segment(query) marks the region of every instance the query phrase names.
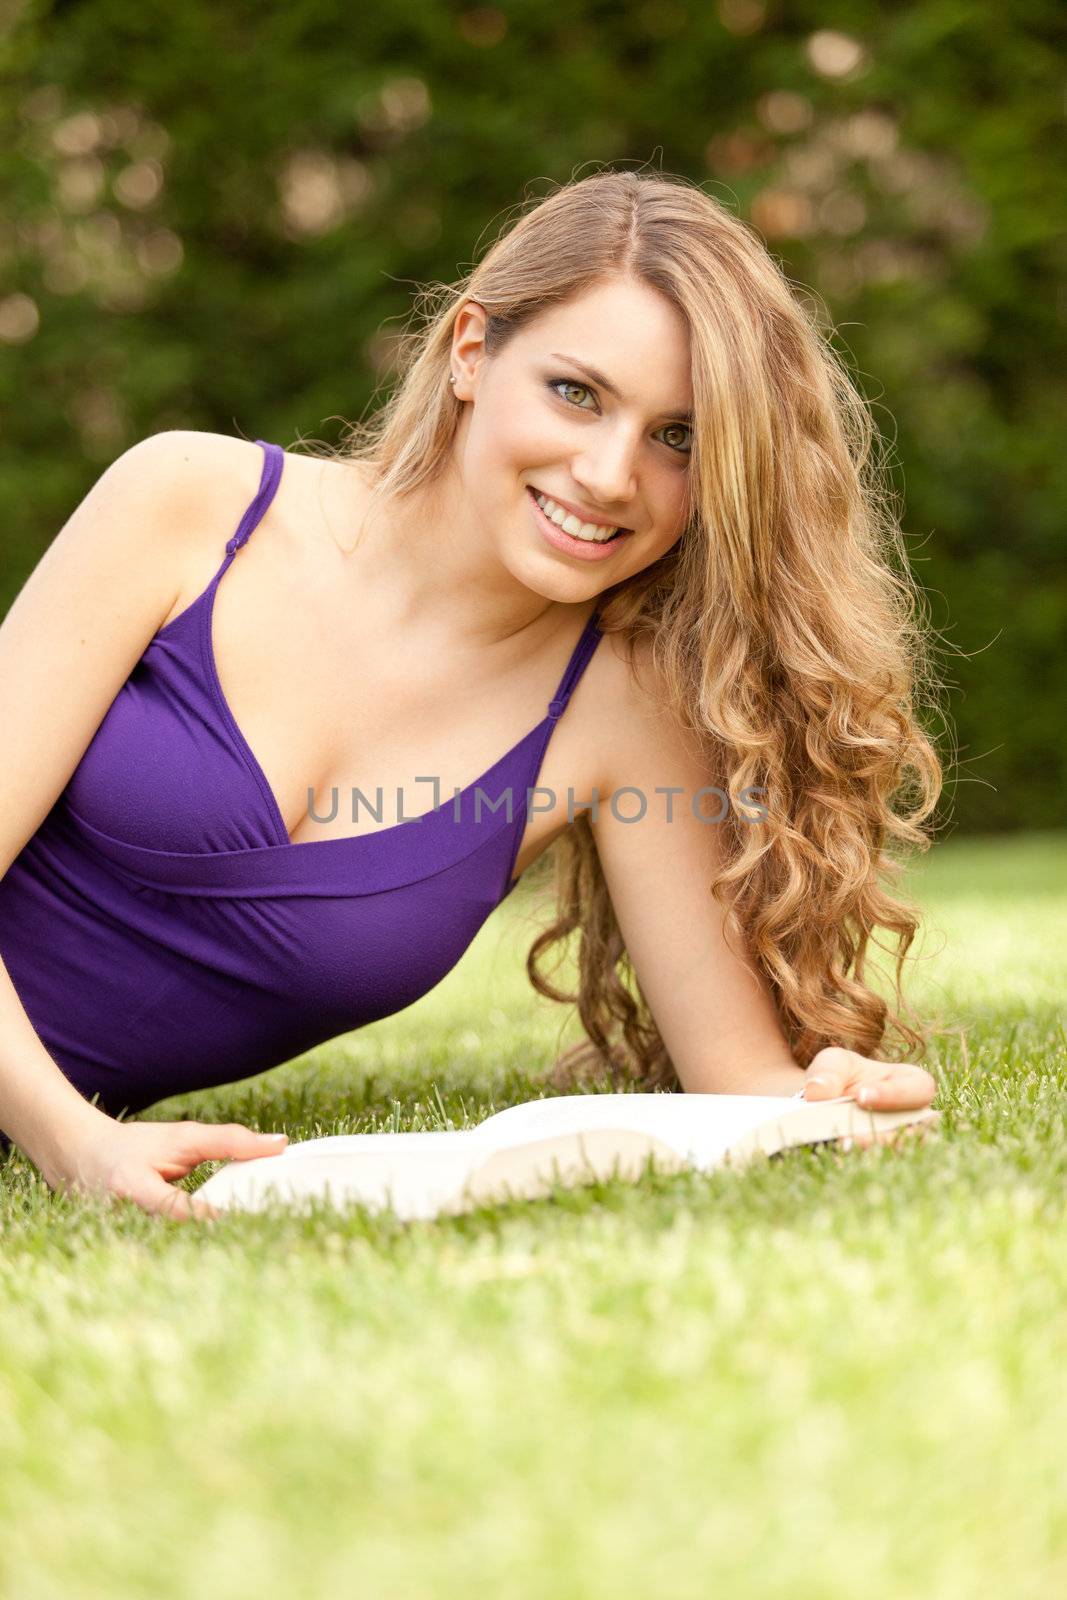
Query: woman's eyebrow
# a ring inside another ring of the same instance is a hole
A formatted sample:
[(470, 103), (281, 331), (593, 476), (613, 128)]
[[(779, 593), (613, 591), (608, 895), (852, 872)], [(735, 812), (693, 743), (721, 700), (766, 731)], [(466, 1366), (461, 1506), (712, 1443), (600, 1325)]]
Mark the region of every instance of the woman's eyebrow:
[[(595, 383), (619, 400), (624, 398), (612, 381), (595, 368), (573, 356), (558, 352), (549, 352), (553, 358), (569, 362), (583, 372)], [(681, 409), (663, 414), (692, 425), (692, 411)]]

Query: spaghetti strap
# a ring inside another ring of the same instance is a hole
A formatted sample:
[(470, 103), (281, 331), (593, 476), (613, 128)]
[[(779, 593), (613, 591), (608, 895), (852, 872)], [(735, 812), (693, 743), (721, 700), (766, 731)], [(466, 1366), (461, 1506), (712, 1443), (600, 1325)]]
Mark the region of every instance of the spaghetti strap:
[(548, 707), (548, 718), (556, 722), (562, 714), (586, 666), (601, 638), (599, 627), (600, 612), (596, 610), (590, 617), (578, 640), (554, 697)]
[(280, 482), (284, 460), (284, 452), (279, 445), (260, 440), (255, 440), (265, 453), (259, 489), (243, 515), (236, 531), (225, 547), (228, 558), (246, 542), (270, 506)]
[(285, 454), (281, 446), (260, 440), (256, 440), (265, 453), (259, 488), (243, 514), (237, 529), (225, 546), (225, 553), (219, 566), (204, 590), (180, 613), (157, 631), (155, 640), (169, 639), (173, 632), (188, 624), (192, 617), (202, 612), (205, 606), (210, 607), (214, 593), (236, 554), (262, 519), (273, 499), (279, 484), (284, 466)]

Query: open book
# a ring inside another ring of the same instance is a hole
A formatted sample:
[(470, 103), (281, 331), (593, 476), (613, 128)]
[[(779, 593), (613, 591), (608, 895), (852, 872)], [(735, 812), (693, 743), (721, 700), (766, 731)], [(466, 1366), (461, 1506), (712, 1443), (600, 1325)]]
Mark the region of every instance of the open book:
[(722, 1164), (861, 1133), (876, 1134), (907, 1124), (938, 1121), (938, 1112), (928, 1109), (888, 1112), (868, 1112), (849, 1097), (807, 1102), (794, 1098), (672, 1092), (567, 1095), (537, 1099), (509, 1107), (464, 1130), (339, 1135), (293, 1142), (279, 1155), (229, 1162), (198, 1188), (197, 1197), (220, 1209), (258, 1210), (315, 1196), (336, 1207), (358, 1202), (371, 1209), (390, 1208), (403, 1221), (468, 1211), (481, 1203), (546, 1197), (557, 1183), (569, 1187), (604, 1178), (637, 1179), (650, 1169), (671, 1174), (689, 1166), (707, 1172)]

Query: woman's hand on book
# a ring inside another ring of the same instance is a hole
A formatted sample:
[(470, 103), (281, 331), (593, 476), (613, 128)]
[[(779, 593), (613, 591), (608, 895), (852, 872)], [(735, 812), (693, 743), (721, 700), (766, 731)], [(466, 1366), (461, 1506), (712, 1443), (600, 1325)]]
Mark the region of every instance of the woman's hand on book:
[[(881, 1111), (921, 1109), (930, 1103), (936, 1092), (936, 1081), (928, 1071), (913, 1064), (888, 1062), (865, 1057), (856, 1052), (840, 1046), (828, 1046), (816, 1053), (806, 1070), (803, 1087), (805, 1100), (812, 1101), (850, 1095), (864, 1110)], [(900, 1130), (892, 1130), (883, 1135), (855, 1134), (851, 1142), (861, 1148), (868, 1148), (872, 1143), (892, 1140)]]
[(37, 1163), (50, 1188), (108, 1195), (131, 1200), (149, 1214), (162, 1214), (173, 1220), (215, 1218), (219, 1211), (168, 1181), (188, 1174), (205, 1160), (246, 1159), (281, 1153), (286, 1148), (287, 1136), (260, 1133), (240, 1124), (204, 1124), (193, 1121), (122, 1123), (103, 1117), (79, 1137), (66, 1139), (61, 1153)]

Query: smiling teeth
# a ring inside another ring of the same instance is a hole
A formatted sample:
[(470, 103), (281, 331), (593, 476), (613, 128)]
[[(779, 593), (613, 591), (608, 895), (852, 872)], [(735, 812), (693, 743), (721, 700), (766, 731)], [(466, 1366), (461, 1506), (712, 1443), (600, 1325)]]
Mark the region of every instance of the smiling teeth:
[(534, 496), (547, 517), (569, 534), (586, 542), (605, 542), (619, 532), (617, 527), (606, 528), (600, 525), (581, 521), (574, 515), (567, 512), (544, 494), (535, 491)]

